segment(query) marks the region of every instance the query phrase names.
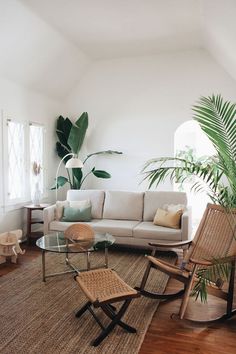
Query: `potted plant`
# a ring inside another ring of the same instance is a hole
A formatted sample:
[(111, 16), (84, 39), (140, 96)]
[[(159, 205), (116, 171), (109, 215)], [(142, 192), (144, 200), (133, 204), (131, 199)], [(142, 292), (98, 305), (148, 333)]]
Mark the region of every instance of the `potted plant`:
[[(197, 192), (204, 190), (213, 202), (226, 208), (229, 210), (236, 207), (236, 104), (229, 101), (224, 101), (221, 95), (213, 95), (208, 97), (201, 97), (198, 103), (193, 106), (193, 119), (198, 122), (202, 130), (212, 142), (216, 152), (214, 156), (198, 159), (187, 153), (174, 157), (161, 157), (150, 160), (146, 163), (142, 172), (144, 173), (144, 180), (149, 180), (149, 187), (158, 185), (167, 178), (169, 178), (177, 183), (182, 183), (195, 177), (192, 185), (192, 189)], [(229, 272), (226, 266), (220, 265), (215, 259), (215, 265), (206, 270), (201, 270), (199, 274), (199, 281), (195, 286), (193, 293), (198, 297), (200, 295), (201, 299), (206, 300), (207, 296), (206, 291), (206, 286), (212, 275), (216, 271), (220, 272), (221, 276), (227, 278)]]
[[(64, 118), (63, 116), (59, 116), (57, 120), (56, 127), (56, 132), (58, 139), (56, 143), (56, 149), (58, 156), (62, 159), (69, 153), (73, 153), (78, 155), (82, 147), (84, 141), (88, 126), (88, 113), (84, 112), (76, 121), (74, 125), (69, 118)], [(81, 189), (82, 186), (86, 178), (90, 175), (92, 175), (98, 178), (111, 178), (111, 176), (108, 172), (103, 170), (99, 170), (94, 167), (88, 170), (86, 174), (83, 173), (82, 168), (74, 168), (69, 172), (67, 169), (67, 178), (63, 176), (59, 176), (55, 182), (55, 185), (50, 189), (55, 189), (57, 184), (57, 188), (63, 187), (67, 183), (69, 183), (71, 189)], [(88, 160), (93, 156), (98, 155), (104, 155), (123, 154), (119, 151), (109, 150), (100, 151), (89, 154), (83, 161), (84, 166)], [(66, 157), (63, 162), (66, 163), (70, 157)]]

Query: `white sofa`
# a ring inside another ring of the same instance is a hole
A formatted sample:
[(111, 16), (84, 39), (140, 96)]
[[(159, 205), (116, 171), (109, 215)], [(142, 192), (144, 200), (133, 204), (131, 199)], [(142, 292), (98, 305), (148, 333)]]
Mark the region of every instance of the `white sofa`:
[[(147, 247), (149, 242), (161, 241), (165, 242), (182, 241), (188, 240), (191, 236), (191, 209), (187, 205), (187, 198), (185, 193), (180, 192), (152, 191), (140, 192), (118, 191), (84, 190), (69, 190), (67, 193), (67, 201), (73, 201), (90, 200), (92, 205), (92, 220), (88, 223), (96, 232), (103, 233), (107, 232), (112, 234), (116, 239), (116, 244)], [(157, 208), (162, 208), (164, 204), (184, 204), (186, 208), (182, 216), (180, 229), (175, 229), (154, 225), (153, 221)], [(55, 212), (56, 206), (52, 205), (44, 209), (44, 234), (49, 234), (55, 231), (62, 231), (76, 222), (65, 222), (55, 220)]]

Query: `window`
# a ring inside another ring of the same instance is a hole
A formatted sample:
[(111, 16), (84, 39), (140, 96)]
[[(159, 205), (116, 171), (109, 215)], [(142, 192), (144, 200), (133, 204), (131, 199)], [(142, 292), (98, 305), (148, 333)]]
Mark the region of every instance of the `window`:
[[(15, 205), (27, 202), (31, 200), (32, 194), (35, 187), (36, 177), (42, 196), (45, 189), (44, 151), (44, 140), (45, 142), (44, 126), (34, 123), (28, 123), (7, 118), (8, 119), (4, 119), (3, 132), (4, 162), (4, 205)], [(35, 163), (39, 166), (37, 176), (33, 172), (33, 163)]]
[[(30, 141), (30, 178), (31, 194), (35, 186), (36, 180), (38, 181), (40, 191), (43, 195), (44, 179), (44, 175), (42, 169), (43, 165), (44, 147), (44, 128), (42, 125), (38, 125), (34, 123), (30, 123), (29, 131)], [(34, 168), (33, 167), (34, 163), (36, 167), (36, 171), (32, 169)]]
[[(215, 154), (215, 149), (210, 141), (203, 132), (197, 122), (193, 121), (187, 121), (178, 127), (175, 133), (175, 155), (180, 151), (188, 150), (190, 147), (196, 157), (207, 156), (211, 156)], [(193, 227), (198, 226), (207, 203), (211, 201), (205, 192), (194, 193), (191, 189), (193, 183), (188, 182), (184, 182), (182, 190), (186, 192), (188, 198), (188, 202), (192, 207), (193, 223)], [(179, 190), (179, 184), (175, 184), (174, 187), (175, 190)]]
[(24, 155), (25, 151), (24, 130), (24, 124), (15, 121), (7, 120), (7, 137), (8, 145), (7, 143), (8, 151), (8, 156), (7, 160), (8, 164), (7, 172), (8, 170), (7, 183), (7, 191), (8, 199), (12, 201), (19, 200), (23, 199), (25, 193), (24, 188), (25, 182), (24, 184), (25, 178), (25, 160)]

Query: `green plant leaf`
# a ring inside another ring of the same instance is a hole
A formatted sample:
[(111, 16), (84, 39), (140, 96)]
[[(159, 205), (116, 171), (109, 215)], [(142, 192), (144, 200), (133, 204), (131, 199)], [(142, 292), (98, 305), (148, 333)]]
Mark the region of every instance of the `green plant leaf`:
[(72, 173), (74, 177), (76, 180), (77, 189), (79, 189), (81, 185), (81, 182), (83, 177), (83, 173), (81, 168), (73, 168), (72, 171)]
[(236, 118), (236, 104), (228, 101), (224, 102), (221, 95), (213, 95), (210, 97), (201, 97), (198, 103), (193, 106), (194, 115), (194, 119), (199, 123), (201, 128), (212, 142), (217, 152), (219, 160), (219, 166), (228, 181), (233, 194), (236, 194)]
[(59, 116), (57, 120), (56, 129), (56, 131), (59, 141), (64, 148), (66, 148), (70, 153), (70, 147), (68, 144), (68, 140), (72, 124), (70, 120), (67, 117), (66, 120), (63, 116)]
[(78, 148), (77, 153), (78, 154), (83, 144), (86, 133), (88, 126), (88, 114), (87, 112), (83, 112), (79, 119), (75, 122), (75, 124), (79, 129), (80, 133), (79, 134), (79, 144)]
[[(58, 155), (61, 159), (64, 158), (65, 155), (69, 153), (71, 153), (69, 152), (71, 151), (66, 148), (58, 141), (57, 143), (56, 141), (56, 150)], [(69, 158), (70, 160), (70, 156), (67, 157), (67, 159), (66, 157), (64, 161), (63, 159), (64, 164), (66, 163)]]
[(120, 151), (108, 150), (103, 150), (105, 151), (101, 151), (89, 154), (88, 157), (94, 156), (95, 155), (106, 154), (110, 155), (115, 154), (122, 154), (124, 153)]
[(118, 154), (122, 154), (124, 153), (120, 151), (110, 150), (103, 150), (105, 151), (101, 151), (89, 154), (84, 161), (84, 163), (91, 157), (97, 155), (107, 155)]
[(197, 281), (194, 286), (191, 293), (191, 296), (194, 296), (196, 301), (200, 296), (201, 303), (202, 302), (207, 302), (208, 295), (207, 292), (207, 286), (213, 283), (215, 286), (221, 288), (224, 282), (230, 281), (229, 280), (231, 269), (231, 264), (222, 262), (220, 259), (214, 258), (212, 259), (213, 265), (206, 268), (201, 268), (197, 271), (196, 276), (197, 274)]
[(97, 178), (101, 178), (106, 179), (111, 178), (111, 175), (107, 172), (103, 170), (92, 170), (92, 172)]
[[(57, 179), (57, 186), (58, 190), (59, 188), (64, 186), (66, 183), (70, 183), (69, 182), (68, 178), (67, 178), (63, 176), (58, 176)], [(54, 190), (56, 189), (56, 181), (55, 179), (55, 184), (49, 189)]]
[(68, 143), (73, 153), (78, 154), (82, 146), (85, 136), (88, 126), (88, 116), (87, 112), (84, 112), (75, 123), (75, 125), (72, 125), (69, 136), (68, 141)]
[(80, 138), (79, 136), (80, 132), (79, 128), (74, 125), (72, 125), (68, 141), (68, 143), (72, 152), (75, 154), (77, 154), (79, 150), (80, 142)]

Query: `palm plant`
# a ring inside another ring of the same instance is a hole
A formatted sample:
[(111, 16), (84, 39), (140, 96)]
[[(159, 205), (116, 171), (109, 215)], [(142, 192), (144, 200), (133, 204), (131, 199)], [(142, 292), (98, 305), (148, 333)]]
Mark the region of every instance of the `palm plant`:
[[(62, 160), (68, 153), (72, 153), (78, 155), (82, 147), (85, 137), (88, 126), (88, 116), (87, 112), (84, 112), (73, 125), (69, 118), (65, 118), (61, 116), (57, 119), (56, 132), (57, 136), (59, 140), (56, 143), (56, 150), (58, 155)], [(82, 168), (73, 168), (70, 172), (67, 169), (67, 178), (63, 176), (59, 176), (55, 182), (55, 185), (50, 189), (55, 189), (57, 183), (57, 188), (63, 187), (67, 183), (69, 183), (71, 189), (80, 189), (82, 186), (85, 180), (89, 175), (93, 175), (98, 178), (112, 178), (109, 172), (103, 170), (99, 170), (94, 167), (89, 169), (85, 176), (83, 173)], [(119, 151), (109, 150), (104, 151), (95, 152), (90, 154), (84, 159), (83, 164), (85, 165), (88, 160), (93, 156), (99, 155), (123, 154)], [(70, 159), (70, 155), (63, 160), (64, 164)]]
[[(193, 119), (198, 122), (202, 130), (212, 142), (216, 152), (215, 156), (197, 159), (191, 155), (185, 154), (174, 157), (162, 157), (150, 160), (145, 165), (143, 169), (144, 179), (149, 181), (149, 187), (158, 185), (167, 178), (178, 183), (182, 183), (190, 179), (194, 176), (194, 181), (191, 188), (196, 192), (204, 190), (211, 199), (213, 203), (219, 204), (228, 209), (236, 207), (236, 108), (236, 104), (229, 101), (224, 101), (221, 95), (213, 95), (208, 97), (201, 97), (198, 103), (193, 106)], [(193, 291), (197, 298), (200, 294), (202, 301), (207, 299), (206, 286), (216, 271), (225, 279), (228, 275), (228, 271), (220, 265), (214, 260), (215, 265), (206, 270), (201, 270), (201, 274), (199, 274), (199, 280)]]

